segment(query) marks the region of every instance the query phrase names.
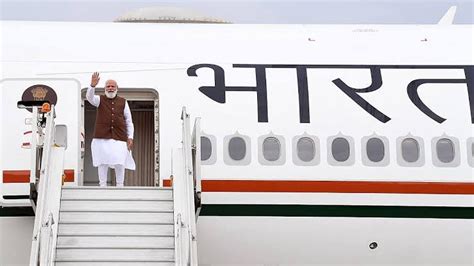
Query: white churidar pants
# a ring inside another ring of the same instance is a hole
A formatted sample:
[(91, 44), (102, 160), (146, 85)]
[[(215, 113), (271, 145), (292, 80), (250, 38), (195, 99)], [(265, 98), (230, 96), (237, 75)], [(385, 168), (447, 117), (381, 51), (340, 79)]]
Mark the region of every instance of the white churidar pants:
[(125, 169), (135, 170), (135, 163), (131, 153), (127, 147), (127, 143), (123, 141), (119, 141), (112, 139), (98, 139), (94, 138), (91, 143), (91, 147), (93, 162), (93, 166), (98, 167), (99, 181), (99, 186), (107, 186), (107, 176), (108, 168), (115, 168), (116, 176), (116, 180), (117, 186), (123, 186), (124, 182), (124, 177)]
[[(110, 165), (105, 165), (103, 164), (98, 166), (99, 179), (99, 183), (100, 187), (106, 187), (107, 185), (107, 177), (109, 166)], [(116, 186), (119, 187), (123, 187), (124, 185), (124, 179), (125, 169), (123, 165), (115, 165), (114, 168), (115, 168), (116, 180)]]

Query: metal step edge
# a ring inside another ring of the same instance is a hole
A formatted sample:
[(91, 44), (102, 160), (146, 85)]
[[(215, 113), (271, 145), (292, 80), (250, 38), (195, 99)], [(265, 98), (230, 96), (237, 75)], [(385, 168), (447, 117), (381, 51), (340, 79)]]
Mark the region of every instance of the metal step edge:
[[(173, 207), (171, 206), (164, 207), (162, 206), (164, 210), (154, 210), (153, 211), (154, 207), (135, 209), (130, 208), (130, 206), (127, 206), (127, 208), (123, 207), (121, 209), (117, 207), (113, 209), (109, 208), (110, 207), (109, 205), (106, 209), (105, 207), (101, 209), (93, 208), (89, 209), (88, 210), (89, 206), (73, 206), (74, 208), (68, 206), (60, 208), (60, 212), (114, 212), (135, 213), (137, 212), (142, 213), (150, 213), (169, 212), (173, 212)], [(85, 208), (87, 209), (82, 209)]]
[[(124, 236), (120, 236), (123, 238), (134, 238), (132, 237), (139, 238), (148, 238), (151, 236), (147, 235), (136, 235), (138, 236), (131, 235), (128, 235)], [(91, 236), (83, 235), (79, 235), (81, 236), (75, 236), (76, 238), (91, 237), (105, 237), (103, 236), (95, 235)], [(174, 236), (172, 235), (170, 236), (158, 237), (161, 238), (173, 238)], [(106, 238), (115, 237), (115, 235), (113, 236), (107, 235)]]
[(175, 250), (174, 243), (172, 244), (174, 245), (167, 247), (145, 246), (146, 247), (137, 247), (129, 246), (131, 247), (123, 246), (119, 247), (115, 246), (99, 246), (101, 247), (95, 246), (83, 246), (63, 245), (59, 245), (55, 248), (58, 249), (64, 249), (62, 250), (69, 249), (136, 249), (134, 250), (140, 249), (144, 249), (169, 250)]
[[(60, 213), (64, 215), (67, 217), (67, 215), (76, 215), (80, 216), (80, 215), (84, 216), (89, 215), (100, 215), (103, 213), (101, 212), (80, 212), (68, 211), (64, 211)], [(169, 218), (173, 217), (173, 212), (171, 211), (172, 212), (154, 213), (140, 213), (140, 215), (145, 216), (156, 216), (162, 219), (165, 218)], [(107, 212), (108, 215), (124, 217), (136, 216), (138, 214), (134, 212)], [(61, 222), (61, 218), (60, 216), (60, 220)], [(97, 218), (101, 218), (103, 217), (99, 217)], [(70, 219), (72, 218), (68, 218), (66, 219)]]
[(158, 262), (173, 263), (176, 261), (174, 260), (73, 260), (69, 259), (65, 260), (60, 259), (56, 259), (55, 262), (86, 262), (90, 263), (95, 262), (117, 262), (115, 263), (122, 262), (143, 262), (141, 263), (150, 262)]
[(175, 250), (175, 248), (173, 247), (160, 248), (154, 247), (85, 247), (73, 246), (67, 247), (61, 246), (57, 246), (56, 249), (60, 249), (64, 250), (69, 249), (124, 249), (143, 250), (151, 250), (149, 249), (156, 250)]
[[(99, 249), (105, 249), (109, 250), (114, 249), (125, 249), (136, 250), (141, 249), (143, 248), (127, 247), (109, 247), (111, 246), (103, 247), (90, 247), (72, 246), (57, 246), (57, 250), (76, 249), (83, 249), (81, 250), (92, 249), (96, 250)], [(152, 250), (175, 250), (175, 248), (173, 247), (165, 248), (151, 247), (147, 247), (143, 249)]]
[(63, 222), (59, 221), (58, 225), (92, 225), (90, 226), (97, 225), (140, 225), (144, 226), (151, 225), (174, 225), (174, 222), (160, 223), (143, 223), (135, 222), (131, 223), (127, 222), (116, 222), (112, 223), (100, 222), (83, 222), (69, 221)]
[(173, 197), (159, 198), (149, 199), (151, 198), (129, 198), (123, 197), (119, 198), (115, 197), (106, 198), (108, 197), (97, 198), (79, 197), (77, 198), (62, 198), (61, 197), (60, 202), (83, 202), (87, 203), (94, 202), (121, 202), (142, 203), (173, 203), (174, 201)]
[(58, 232), (58, 237), (113, 237), (144, 237), (142, 238), (151, 237), (174, 237), (174, 234), (158, 234), (138, 235), (128, 235), (116, 234), (112, 235), (96, 234), (59, 234)]
[[(96, 250), (97, 249), (105, 249), (109, 250), (114, 249), (124, 249), (137, 250), (142, 248), (130, 247), (115, 247), (111, 246), (97, 247), (93, 247), (73, 246), (57, 246), (57, 250), (62, 249), (60, 250), (73, 249), (81, 249), (83, 250), (88, 249), (86, 250), (92, 249)], [(146, 247), (147, 250), (175, 250), (175, 248), (173, 247), (165, 247), (167, 248), (161, 247)]]
[[(140, 235), (136, 236), (132, 235), (127, 235), (125, 236), (119, 236), (122, 238), (149, 238), (151, 237), (163, 239), (169, 239), (173, 238), (174, 240), (174, 235), (166, 236), (159, 236), (159, 237), (147, 235)], [(115, 238), (116, 236), (117, 235), (109, 236), (111, 235), (104, 236), (94, 235), (90, 236), (86, 235), (78, 235), (80, 236), (75, 236), (73, 237), (78, 239), (83, 238), (105, 238)], [(62, 238), (67, 238), (67, 236), (62, 235), (58, 235)]]
[[(106, 213), (111, 212), (117, 212), (117, 210), (103, 209), (104, 210), (90, 209), (69, 209), (65, 210), (63, 209), (59, 211), (62, 212), (98, 212), (102, 213), (102, 212)], [(123, 212), (126, 213), (175, 213), (171, 210), (161, 211), (154, 211), (143, 209), (145, 210), (138, 210), (124, 209)], [(123, 211), (118, 211), (121, 212)]]
[[(125, 213), (175, 213), (172, 211), (159, 211), (141, 210), (133, 210), (135, 211), (127, 210), (122, 211)], [(110, 211), (106, 210), (79, 210), (75, 209), (77, 210), (60, 210), (60, 212), (98, 212), (102, 213), (102, 212), (106, 213), (111, 212), (118, 212), (115, 210)]]
[(79, 225), (83, 224), (94, 225), (94, 224), (101, 225), (105, 224), (112, 225), (121, 225), (125, 224), (130, 225), (174, 225), (174, 221), (173, 223), (135, 223), (137, 222), (131, 223), (124, 222), (120, 223), (111, 223), (85, 222), (63, 222), (59, 221), (58, 225), (63, 224), (69, 224), (67, 225), (74, 224)]
[[(79, 216), (79, 214), (88, 213), (93, 214), (102, 213), (102, 211), (72, 211), (64, 210), (60, 212), (66, 214), (77, 213)], [(147, 212), (151, 215), (160, 215), (160, 217), (165, 217), (172, 216), (173, 212), (174, 211), (165, 211), (161, 212), (159, 211), (157, 212)], [(136, 213), (137, 212), (123, 211), (125, 212), (117, 211), (107, 211), (108, 214), (115, 214), (124, 216), (131, 215), (135, 215)], [(142, 214), (144, 213), (140, 212), (138, 213), (142, 213)]]
[(72, 221), (68, 222), (61, 222), (61, 221), (57, 224), (60, 225), (106, 225), (104, 224), (113, 225), (174, 225), (174, 221), (173, 223), (138, 223), (134, 222), (134, 223), (123, 222), (119, 222), (113, 223), (114, 224), (103, 222), (105, 223), (95, 222), (76, 222)]
[[(81, 211), (83, 210), (77, 211), (63, 210), (60, 212), (75, 212), (79, 213), (86, 212), (94, 212), (92, 213), (99, 212), (103, 212), (101, 211)], [(106, 212), (113, 213), (130, 213), (132, 214), (136, 212), (134, 211), (108, 211)], [(162, 211), (151, 211), (148, 213), (173, 213), (173, 211), (171, 210), (166, 210)]]
[(169, 228), (173, 227), (174, 223), (168, 223), (164, 224), (156, 223), (150, 223), (146, 224), (134, 223), (125, 224), (119, 223), (95, 223), (91, 225), (92, 224), (84, 223), (73, 223), (71, 224), (67, 224), (66, 228), (70, 228), (73, 226), (82, 226), (82, 227), (86, 226), (90, 227), (94, 225), (98, 225), (98, 228), (104, 228), (105, 225), (116, 226), (121, 227), (121, 225), (127, 225), (127, 228), (132, 228), (132, 227), (136, 228), (139, 227), (141, 228), (146, 226), (158, 228)]
[(109, 197), (105, 196), (99, 197), (93, 197), (83, 196), (82, 195), (75, 197), (71, 197), (67, 196), (67, 197), (62, 196), (60, 200), (61, 202), (68, 201), (128, 201), (126, 202), (135, 201), (148, 201), (152, 202), (161, 201), (171, 202), (173, 201), (173, 197), (172, 195), (168, 196), (164, 196), (160, 197), (161, 196), (147, 197), (128, 197), (124, 196), (122, 197), (115, 195)]
[(89, 266), (94, 265), (111, 265), (116, 266), (121, 264), (124, 265), (136, 265), (140, 266), (147, 265), (152, 265), (156, 266), (158, 265), (175, 266), (176, 261), (142, 261), (138, 262), (134, 261), (114, 261), (116, 262), (106, 261), (93, 262), (83, 261), (73, 261), (75, 262), (67, 261), (57, 261), (56, 265), (75, 265), (73, 266), (81, 265), (85, 265)]
[(106, 188), (104, 188), (97, 186), (77, 186), (75, 187), (69, 186), (65, 187), (62, 187), (63, 190), (156, 190), (158, 191), (163, 190), (167, 191), (171, 191), (174, 189), (167, 187), (136, 187), (132, 186), (128, 187), (118, 187), (110, 186)]
[(100, 213), (104, 212), (109, 213), (173, 213), (175, 212), (171, 210), (167, 211), (159, 211), (139, 210), (129, 211), (131, 210), (123, 211), (118, 211), (114, 210), (110, 211), (106, 210), (60, 210), (60, 212), (96, 212)]
[(134, 199), (114, 198), (103, 198), (99, 199), (81, 198), (75, 198), (73, 199), (61, 199), (61, 202), (70, 201), (85, 201), (83, 202), (98, 201), (102, 202), (111, 201), (124, 201), (128, 202), (133, 201), (140, 201), (159, 202), (173, 202), (173, 199)]

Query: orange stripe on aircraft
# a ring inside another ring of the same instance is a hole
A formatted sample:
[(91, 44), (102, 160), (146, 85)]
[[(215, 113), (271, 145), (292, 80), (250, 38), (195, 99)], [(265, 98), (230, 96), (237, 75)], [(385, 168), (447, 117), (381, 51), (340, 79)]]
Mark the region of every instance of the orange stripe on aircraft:
[[(244, 180), (202, 180), (202, 192), (282, 192), (305, 193), (382, 193), (405, 194), (465, 194), (474, 195), (474, 183), (435, 182), (413, 182), (361, 181), (294, 181)], [(163, 181), (164, 186), (169, 186), (172, 184), (168, 179)]]
[[(6, 170), (4, 171), (3, 172), (3, 183), (29, 183), (30, 181), (30, 171), (26, 170)], [(64, 169), (65, 176), (66, 174), (65, 182), (74, 182), (74, 170), (70, 169), (66, 169), (65, 171)]]

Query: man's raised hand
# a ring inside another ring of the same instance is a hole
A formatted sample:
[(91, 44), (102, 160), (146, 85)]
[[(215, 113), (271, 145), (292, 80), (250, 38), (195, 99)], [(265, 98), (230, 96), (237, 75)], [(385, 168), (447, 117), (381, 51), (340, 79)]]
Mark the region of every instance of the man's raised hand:
[(91, 87), (96, 87), (100, 79), (99, 74), (98, 72), (94, 72), (91, 78)]

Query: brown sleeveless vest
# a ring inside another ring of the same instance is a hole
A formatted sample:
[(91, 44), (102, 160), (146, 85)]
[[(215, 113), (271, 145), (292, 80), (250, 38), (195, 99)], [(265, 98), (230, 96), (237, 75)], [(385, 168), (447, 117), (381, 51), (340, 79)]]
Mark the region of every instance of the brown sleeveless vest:
[(121, 141), (127, 141), (128, 138), (126, 124), (124, 115), (124, 111), (126, 100), (118, 96), (112, 99), (107, 98), (105, 95), (100, 95), (100, 102), (99, 106), (97, 110), (96, 120), (94, 134), (93, 138), (104, 139), (113, 139)]

